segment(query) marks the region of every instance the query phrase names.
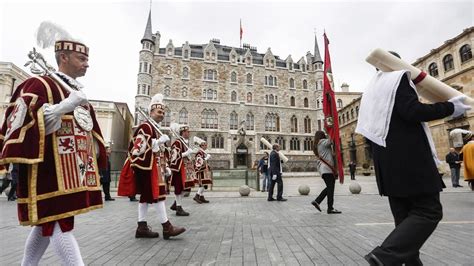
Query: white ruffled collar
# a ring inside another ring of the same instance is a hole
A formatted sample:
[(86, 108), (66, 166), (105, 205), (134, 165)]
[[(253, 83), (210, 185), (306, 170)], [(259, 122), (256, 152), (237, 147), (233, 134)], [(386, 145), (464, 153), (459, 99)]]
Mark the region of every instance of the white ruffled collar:
[(72, 86), (76, 89), (80, 90), (85, 87), (81, 84), (81, 83), (64, 73), (59, 71), (57, 71), (56, 74), (57, 74), (62, 78), (63, 78)]

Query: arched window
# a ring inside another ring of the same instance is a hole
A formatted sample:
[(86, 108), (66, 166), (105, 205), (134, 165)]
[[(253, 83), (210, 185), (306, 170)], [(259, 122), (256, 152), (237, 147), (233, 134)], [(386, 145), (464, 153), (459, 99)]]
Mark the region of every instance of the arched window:
[(290, 120), (291, 130), (292, 133), (294, 133), (298, 132), (298, 126), (297, 119), (295, 115), (293, 115)]
[(251, 113), (247, 113), (245, 122), (246, 126), (246, 130), (254, 130), (254, 115)]
[(321, 108), (320, 107), (320, 101), (321, 100), (317, 99), (317, 109)]
[(162, 122), (161, 123), (162, 126), (165, 127), (169, 127), (171, 122), (171, 112), (169, 108), (167, 106), (165, 109), (165, 114)]
[(341, 99), (338, 99), (337, 102), (337, 106), (338, 108), (342, 108), (343, 107), (343, 103)]
[(230, 115), (230, 120), (229, 127), (230, 125), (229, 129), (233, 130), (237, 130), (238, 128), (238, 115), (234, 110)]
[(278, 136), (275, 140), (276, 143), (280, 145), (280, 149), (282, 150), (286, 150), (286, 141), (282, 136)]
[(434, 77), (437, 77), (439, 73), (438, 74), (438, 69), (437, 64), (433, 62), (433, 64), (432, 62), (429, 66), (429, 74)]
[(303, 80), (303, 89), (305, 90), (309, 89), (308, 88), (307, 80)]
[(247, 94), (247, 103), (252, 103), (252, 94), (253, 93), (249, 92)]
[(445, 72), (453, 69), (454, 67), (453, 58), (451, 54), (446, 55), (443, 59), (443, 63), (445, 71)]
[(301, 150), (300, 149), (300, 140), (298, 138), (294, 137), (292, 139), (291, 137), (290, 144), (290, 150), (295, 151)]
[(179, 118), (178, 123), (181, 124), (188, 124), (188, 113), (186, 109), (184, 108), (182, 108), (179, 113)]
[(280, 120), (278, 114), (272, 113), (267, 113), (267, 114), (265, 117), (265, 131), (271, 131), (276, 132), (280, 131)]
[(224, 138), (223, 136), (219, 134), (216, 134), (211, 137), (211, 148), (214, 149), (224, 149)]
[(311, 133), (311, 120), (309, 116), (306, 116), (304, 119), (304, 133)]
[(234, 91), (232, 91), (231, 94), (231, 102), (236, 102), (237, 100), (237, 93)]
[(359, 106), (356, 106), (356, 115), (358, 118), (359, 110)]
[(271, 74), (268, 79), (268, 84), (269, 86), (273, 86), (274, 84), (273, 76)]
[(209, 110), (205, 108), (201, 114), (201, 128), (217, 129), (218, 127), (218, 116), (217, 111), (213, 109)]
[(209, 80), (214, 81), (212, 80), (217, 80), (217, 72), (216, 70), (208, 69), (206, 70), (204, 70), (204, 80)]
[(290, 78), (289, 82), (290, 88), (294, 88), (295, 86), (294, 79), (292, 78)]
[(188, 91), (186, 87), (183, 87), (182, 90), (182, 97), (185, 98), (187, 97)]
[(252, 74), (250, 73), (249, 72), (246, 76), (247, 84), (252, 84)]
[(290, 98), (290, 106), (295, 106), (295, 98), (296, 97), (292, 96)]
[(237, 75), (235, 71), (234, 70), (231, 74), (231, 82), (236, 83), (237, 81)]
[(210, 89), (203, 89), (202, 99), (205, 100), (217, 100), (217, 90), (212, 89), (208, 88)]
[(304, 98), (304, 107), (307, 107), (305, 108), (309, 107), (309, 102), (308, 98)]
[(459, 51), (461, 60), (461, 63), (465, 63), (463, 62), (467, 61), (472, 58), (472, 53), (471, 48), (469, 44), (466, 44), (462, 46)]
[(352, 108), (350, 112), (351, 112), (351, 119), (354, 119), (354, 111)]
[(314, 141), (312, 137), (306, 137), (304, 140), (304, 151), (311, 151), (313, 146), (313, 143)]
[(342, 114), (342, 123), (345, 124), (345, 114)]
[(274, 104), (274, 97), (271, 93), (269, 96), (269, 100), (268, 103), (272, 105)]
[(168, 97), (170, 96), (171, 91), (169, 86), (166, 86), (164, 89), (164, 95)]
[(188, 79), (189, 77), (189, 71), (188, 67), (184, 67), (183, 70), (183, 77), (184, 79)]

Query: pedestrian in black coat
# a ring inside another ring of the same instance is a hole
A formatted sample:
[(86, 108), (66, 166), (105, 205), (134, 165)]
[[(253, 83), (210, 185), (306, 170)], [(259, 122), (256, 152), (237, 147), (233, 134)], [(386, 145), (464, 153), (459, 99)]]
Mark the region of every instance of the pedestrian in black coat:
[[(364, 257), (372, 265), (422, 265), (419, 255), (419, 250), (435, 229), (438, 223), (442, 218), (442, 208), (439, 198), (439, 192), (443, 189), (435, 161), (435, 153), (430, 134), (423, 122), (439, 119), (452, 115), (459, 115), (471, 108), (463, 103), (465, 97), (455, 97), (446, 102), (442, 102), (431, 104), (424, 104), (420, 102), (417, 94), (410, 84), (409, 75), (404, 71), (383, 73), (377, 72), (376, 77), (383, 81), (379, 83), (374, 82), (370, 84), (383, 84), (395, 76), (400, 75), (393, 89), (370, 87), (365, 91), (386, 89), (388, 95), (395, 95), (393, 108), (387, 113), (391, 114), (384, 146), (371, 142), (377, 183), (380, 195), (388, 196), (391, 210), (394, 217), (396, 227), (384, 241), (381, 245)], [(364, 99), (365, 94), (361, 101), (358, 123), (376, 125), (379, 121), (373, 118), (381, 115), (374, 112), (363, 112), (363, 107), (373, 111), (373, 105), (382, 99)], [(372, 141), (380, 141), (376, 136), (376, 130), (373, 136), (366, 131), (364, 135)], [(358, 124), (357, 132), (362, 132)], [(390, 102), (385, 103), (388, 107)], [(371, 106), (362, 106), (366, 104)]]
[(276, 201), (285, 201), (288, 199), (283, 198), (283, 190), (282, 171), (281, 160), (279, 154), (280, 147), (278, 144), (274, 144), (272, 148), (272, 152), (270, 153), (269, 168), (268, 170), (271, 182), (268, 192), (268, 201), (274, 201), (273, 192), (275, 184), (278, 184), (277, 189), (277, 196)]

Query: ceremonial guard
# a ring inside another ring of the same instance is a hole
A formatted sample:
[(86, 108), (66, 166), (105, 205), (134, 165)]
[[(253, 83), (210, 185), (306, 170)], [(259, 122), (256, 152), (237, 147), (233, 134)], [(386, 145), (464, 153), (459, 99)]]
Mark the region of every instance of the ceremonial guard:
[(205, 198), (203, 194), (208, 185), (212, 185), (212, 181), (210, 173), (210, 169), (208, 163), (208, 161), (212, 156), (204, 151), (207, 149), (207, 142), (199, 137), (194, 137), (194, 144), (199, 145), (199, 149), (195, 155), (194, 164), (194, 169), (196, 176), (197, 182), (199, 186), (197, 193), (193, 199), (198, 203), (210, 203)]
[(183, 210), (182, 205), (182, 200), (185, 190), (190, 190), (194, 185), (193, 172), (193, 167), (190, 158), (192, 156), (193, 150), (189, 148), (188, 141), (190, 133), (188, 125), (180, 125), (173, 122), (170, 127), (177, 137), (171, 146), (170, 163), (170, 167), (172, 172), (171, 183), (174, 189), (176, 200), (170, 208), (175, 211), (177, 216), (189, 216), (189, 213)]
[(128, 155), (120, 176), (118, 192), (118, 196), (129, 196), (141, 194), (138, 206), (138, 225), (135, 235), (136, 238), (155, 238), (159, 236), (158, 232), (153, 232), (147, 223), (147, 213), (149, 204), (155, 204), (159, 221), (163, 227), (163, 238), (168, 240), (170, 236), (176, 236), (184, 232), (185, 228), (174, 226), (168, 221), (165, 204), (166, 194), (165, 183), (162, 177), (160, 158), (160, 145), (170, 140), (169, 137), (158, 132), (158, 123), (162, 121), (165, 113), (165, 107), (162, 94), (156, 94), (152, 99), (149, 106), (150, 113), (145, 122), (141, 123), (135, 131), (132, 139), (129, 145)]
[[(59, 71), (55, 72), (35, 49), (30, 54), (30, 63), (36, 67), (32, 71), (46, 75), (29, 78), (16, 89), (6, 110), (0, 134), (0, 147), (1, 151), (0, 164), (14, 163), (19, 165), (18, 187), (17, 191), (18, 201), (18, 216), (20, 224), (33, 226), (26, 241), (22, 265), (37, 265), (51, 241), (54, 250), (64, 265), (84, 265), (77, 242), (72, 232), (74, 225), (74, 216), (102, 207), (99, 168), (105, 167), (106, 158), (104, 141), (92, 107), (88, 102), (81, 85), (76, 79), (87, 72), (89, 48), (82, 43), (68, 39), (54, 42), (55, 38), (50, 38), (50, 44), (45, 44), (45, 48), (54, 44)], [(47, 32), (55, 32), (50, 27)]]

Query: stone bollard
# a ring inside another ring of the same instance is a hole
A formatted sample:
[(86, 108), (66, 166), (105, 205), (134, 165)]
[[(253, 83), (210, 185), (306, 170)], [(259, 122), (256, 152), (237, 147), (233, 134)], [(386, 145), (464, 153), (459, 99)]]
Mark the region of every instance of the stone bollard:
[(250, 192), (250, 188), (246, 185), (242, 185), (239, 189), (239, 192), (241, 196), (249, 196)]
[(304, 184), (305, 185), (300, 185), (298, 188), (298, 193), (299, 191), (300, 195), (308, 195), (310, 191), (310, 187), (308, 185)]
[(351, 184), (349, 186), (349, 191), (353, 194), (359, 194), (361, 192), (361, 188), (360, 184), (354, 181), (355, 182), (351, 182)]

